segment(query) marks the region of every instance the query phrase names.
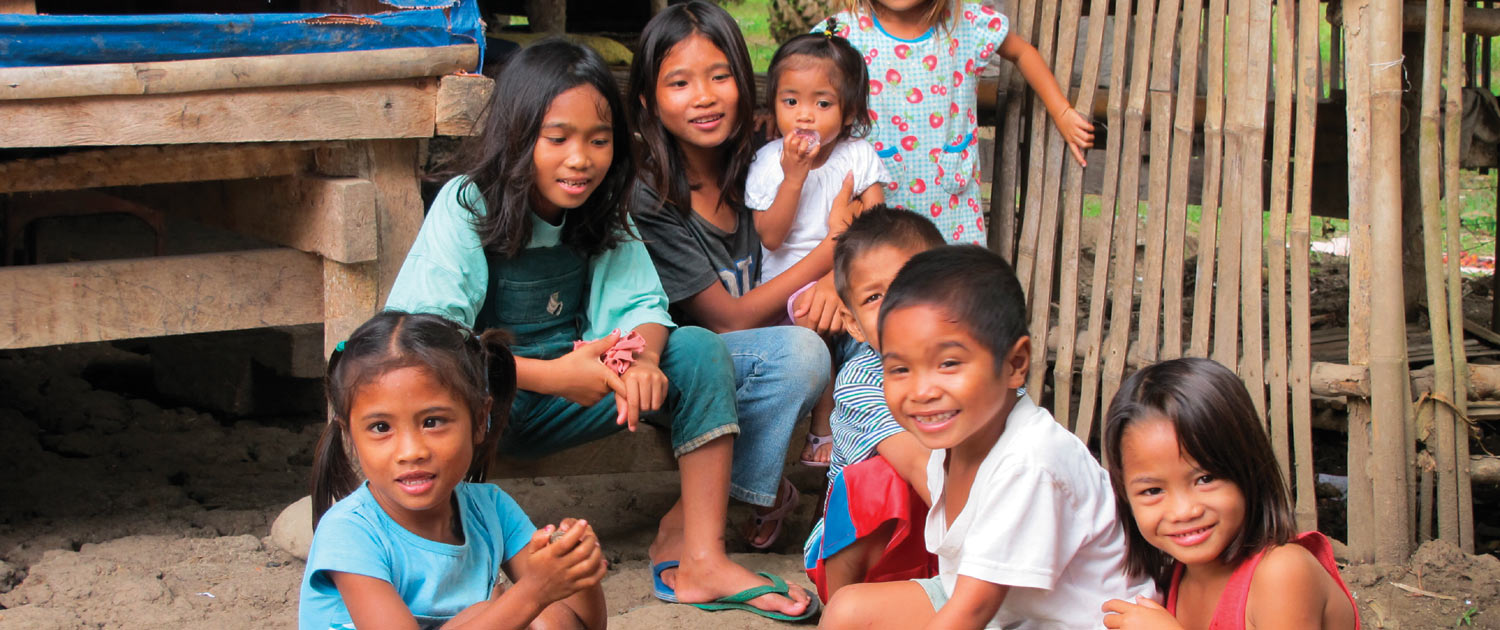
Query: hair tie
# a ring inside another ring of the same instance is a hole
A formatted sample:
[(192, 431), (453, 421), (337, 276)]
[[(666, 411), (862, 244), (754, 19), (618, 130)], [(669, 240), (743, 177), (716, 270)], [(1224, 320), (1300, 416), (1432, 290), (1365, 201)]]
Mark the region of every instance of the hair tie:
[(831, 39), (836, 36), (836, 33), (838, 22), (835, 16), (831, 16), (827, 18), (824, 33), (826, 38)]
[(341, 353), (345, 350), (345, 348), (347, 341), (341, 341), (336, 344), (334, 351)]

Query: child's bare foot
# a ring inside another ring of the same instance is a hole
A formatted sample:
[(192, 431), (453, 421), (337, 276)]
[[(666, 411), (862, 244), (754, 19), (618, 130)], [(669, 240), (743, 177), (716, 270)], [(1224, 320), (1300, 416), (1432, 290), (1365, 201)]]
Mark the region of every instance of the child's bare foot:
[[(686, 603), (706, 603), (756, 587), (770, 584), (767, 580), (730, 560), (727, 556), (720, 553), (709, 557), (697, 558), (685, 558), (678, 572), (675, 588), (679, 601)], [(797, 585), (789, 585), (788, 595), (768, 594), (749, 600), (748, 604), (759, 609), (794, 616), (802, 615), (810, 604), (810, 597), (806, 591)]]
[[(648, 558), (653, 567), (664, 561), (677, 560), (683, 557), (684, 530), (685, 524), (684, 516), (680, 501), (660, 520), (658, 532), (648, 548)], [(664, 583), (669, 587), (674, 587), (677, 571), (675, 567), (662, 572), (661, 576)]]

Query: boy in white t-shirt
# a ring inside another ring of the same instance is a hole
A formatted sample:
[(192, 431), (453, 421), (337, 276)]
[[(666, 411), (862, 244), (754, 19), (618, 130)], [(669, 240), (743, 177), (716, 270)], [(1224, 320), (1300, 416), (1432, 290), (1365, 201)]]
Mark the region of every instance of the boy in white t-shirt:
[(925, 524), (927, 548), (939, 557), (938, 578), (848, 586), (836, 592), (821, 621), (824, 628), (1101, 628), (1104, 600), (1156, 596), (1152, 582), (1126, 576), (1125, 536), (1116, 514), (1108, 475), (1079, 440), (1017, 389), (1025, 383), (1031, 350), (1023, 292), (1012, 268), (1001, 257), (976, 246), (947, 246), (915, 255), (892, 281), (880, 311), (879, 326), (886, 400), (898, 422), (933, 452), (927, 468), (928, 486), (933, 503)]

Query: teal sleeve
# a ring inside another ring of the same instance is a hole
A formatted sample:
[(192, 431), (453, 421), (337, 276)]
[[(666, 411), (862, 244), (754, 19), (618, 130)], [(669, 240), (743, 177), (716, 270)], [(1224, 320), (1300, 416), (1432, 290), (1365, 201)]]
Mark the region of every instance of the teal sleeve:
[(468, 181), (457, 177), (443, 186), (433, 203), (414, 242), (405, 259), (385, 305), (386, 310), (436, 314), (472, 327), (484, 301), (488, 280), (488, 264), (473, 222), (475, 215), (460, 203), (460, 192), (466, 195), (477, 209), (483, 207), (474, 188), (465, 185)]
[(588, 327), (582, 339), (591, 340), (607, 336), (614, 328), (626, 333), (643, 324), (658, 323), (670, 329), (675, 327), (668, 313), (669, 303), (654, 265), (643, 242), (637, 237), (633, 219), (629, 219), (629, 227), (631, 234), (613, 248), (593, 258), (590, 262), (591, 277), (590, 300), (587, 310)]
[(503, 538), (503, 550), (501, 562), (508, 562), (529, 543), (537, 528), (515, 500), (496, 486), (495, 509), (500, 518)]

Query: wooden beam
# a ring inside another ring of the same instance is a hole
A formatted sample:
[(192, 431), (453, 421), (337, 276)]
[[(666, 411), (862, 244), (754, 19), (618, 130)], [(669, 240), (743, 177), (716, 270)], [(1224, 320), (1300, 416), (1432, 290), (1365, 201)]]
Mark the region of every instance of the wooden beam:
[(322, 265), (317, 256), (286, 248), (184, 256), (0, 268), (0, 293), (9, 297), (0, 302), (0, 349), (313, 323), (323, 322)]
[(310, 176), (285, 176), (281, 177), (187, 184), (146, 191), (138, 196), (145, 204), (175, 215), (295, 249), (316, 254), (345, 264), (375, 260), (377, 256), (377, 227), (374, 185), (366, 179)]
[(670, 471), (676, 469), (676, 461), (672, 454), (669, 433), (650, 425), (644, 425), (635, 433), (622, 431), (608, 437), (537, 459), (526, 459), (510, 456), (498, 456), (489, 469), (491, 478), (504, 478), (596, 474), (602, 471), (617, 473)]
[[(1467, 7), (1463, 11), (1461, 17), (1461, 32), (1486, 37), (1500, 36), (1500, 9)], [(1402, 29), (1406, 32), (1423, 32), (1428, 18), (1425, 14), (1428, 2), (1405, 2), (1402, 15)], [(1336, 30), (1344, 25), (1342, 12), (1330, 10), (1327, 19)], [(1433, 3), (1439, 0), (1428, 0)]]
[(0, 161), (0, 193), (53, 191), (213, 180), (240, 179), (291, 175), (307, 171), (311, 165), (310, 150), (321, 145), (317, 143), (268, 143), (242, 145), (196, 144), (171, 146), (113, 147), (103, 149), (74, 151), (50, 157)]
[(0, 0), (0, 14), (15, 14), (36, 15), (35, 0)]
[(64, 98), (46, 101), (0, 101), (0, 147), (37, 147), (291, 141), (430, 137), (434, 131), (436, 79), (422, 79), (333, 85), (299, 86), (182, 94)]
[(455, 75), (442, 77), (437, 94), (436, 109), (436, 134), (444, 136), (462, 136), (475, 135), (482, 115), (490, 100), (495, 81), (487, 77), (479, 75)]
[(376, 50), (203, 59), (176, 61), (7, 68), (0, 69), (0, 100), (46, 99), (114, 95), (135, 95), (185, 93), (231, 89), (350, 83), (439, 76), (472, 69), (478, 66), (478, 45), (400, 48)]

